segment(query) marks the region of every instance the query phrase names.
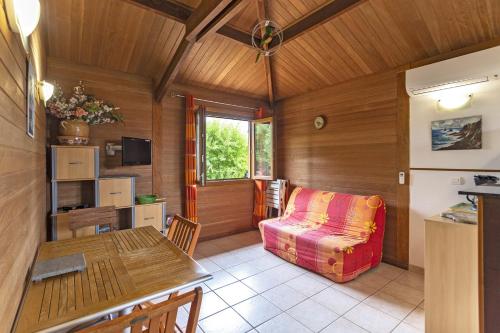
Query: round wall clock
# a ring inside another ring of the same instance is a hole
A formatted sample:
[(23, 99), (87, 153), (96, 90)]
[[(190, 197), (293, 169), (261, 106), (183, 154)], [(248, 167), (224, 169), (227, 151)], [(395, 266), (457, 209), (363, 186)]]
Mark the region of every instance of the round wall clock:
[(314, 127), (319, 130), (320, 129), (322, 129), (325, 125), (326, 121), (324, 116), (317, 116), (314, 120)]

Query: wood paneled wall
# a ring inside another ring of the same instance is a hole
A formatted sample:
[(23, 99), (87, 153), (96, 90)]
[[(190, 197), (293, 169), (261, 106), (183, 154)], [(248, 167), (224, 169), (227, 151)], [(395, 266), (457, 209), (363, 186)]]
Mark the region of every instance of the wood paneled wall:
[[(86, 87), (86, 91), (100, 99), (119, 107), (125, 119), (123, 124), (110, 124), (91, 126), (90, 139), (90, 144), (100, 146), (100, 175), (114, 175), (119, 174), (136, 175), (136, 194), (148, 194), (152, 192), (152, 166), (121, 166), (121, 154), (110, 158), (105, 155), (105, 142), (121, 142), (121, 137), (126, 136), (152, 139), (152, 110), (153, 104), (151, 79), (140, 76), (114, 71), (106, 70), (92, 66), (80, 65), (60, 59), (49, 57), (47, 63), (47, 76), (50, 81), (54, 81), (61, 85), (66, 94), (70, 94), (73, 87), (82, 79)], [(52, 140), (56, 140), (57, 128), (52, 125)]]
[[(408, 185), (398, 185), (398, 171), (408, 171), (408, 132), (407, 128), (408, 117), (407, 96), (403, 89), (404, 77), (396, 72), (388, 72), (365, 77), (280, 101), (277, 106), (278, 177), (291, 180), (291, 184), (319, 189), (363, 195), (379, 194), (385, 199), (387, 207), (387, 217), (384, 244), (384, 260), (402, 266), (408, 266)], [(313, 120), (319, 114), (327, 117), (327, 126), (320, 130), (314, 129)]]
[[(35, 114), (35, 138), (33, 139), (26, 134), (26, 56), (18, 36), (10, 31), (3, 8), (3, 0), (0, 0), (0, 301), (0, 332), (9, 332), (21, 299), (26, 275), (31, 265), (39, 243), (45, 239), (46, 232), (45, 223), (46, 212), (45, 191), (45, 164), (45, 116), (43, 108), (38, 103)], [(38, 30), (31, 37), (31, 56), (35, 65), (38, 79), (43, 79), (45, 68), (43, 41)]]
[[(153, 124), (160, 124), (155, 127), (154, 140), (154, 151), (158, 151), (159, 155), (157, 163), (155, 163), (153, 172), (155, 176), (154, 185), (154, 191), (167, 198), (167, 214), (183, 213), (184, 209), (184, 158), (185, 136), (185, 102), (184, 98), (166, 96), (163, 100), (160, 111), (154, 113)], [(203, 225), (200, 238), (207, 239), (252, 229), (253, 197), (254, 186), (253, 181), (233, 181), (212, 183), (204, 187), (198, 187), (198, 210), (199, 222)], [(264, 102), (244, 97), (200, 88), (182, 85), (175, 85), (174, 92), (184, 95), (190, 93), (199, 98), (253, 107), (267, 104)], [(222, 106), (208, 103), (214, 112)], [(226, 113), (231, 112), (231, 107), (225, 107), (222, 111)], [(237, 114), (244, 111), (232, 108), (233, 113)]]

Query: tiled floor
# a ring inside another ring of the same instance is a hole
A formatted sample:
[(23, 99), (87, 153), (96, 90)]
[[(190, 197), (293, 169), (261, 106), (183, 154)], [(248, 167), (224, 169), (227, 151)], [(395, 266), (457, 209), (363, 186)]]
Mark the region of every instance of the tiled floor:
[[(366, 273), (349, 283), (338, 284), (287, 262), (264, 250), (258, 232), (248, 232), (198, 244), (195, 258), (213, 275), (213, 279), (202, 285), (205, 294), (202, 303), (199, 326), (199, 332), (235, 333), (252, 332), (290, 333), (311, 332), (338, 333), (373, 332), (390, 332), (403, 333), (424, 332), (423, 276), (382, 263), (379, 267)], [(183, 311), (177, 319), (181, 326), (185, 325), (187, 318), (187, 311)]]

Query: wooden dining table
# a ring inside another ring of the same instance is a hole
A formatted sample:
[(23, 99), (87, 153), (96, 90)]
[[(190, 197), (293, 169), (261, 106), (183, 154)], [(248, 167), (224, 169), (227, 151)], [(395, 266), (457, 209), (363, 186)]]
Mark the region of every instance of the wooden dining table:
[(128, 313), (135, 305), (162, 297), (183, 289), (194, 286), (212, 277), (194, 260), (178, 248), (153, 227), (149, 226), (134, 229), (130, 229), (72, 239), (41, 243), (35, 262), (83, 252), (87, 266), (84, 271), (69, 273), (45, 279), (40, 282), (30, 282), (14, 327), (14, 332), (65, 332), (80, 325), (94, 321), (117, 312)]

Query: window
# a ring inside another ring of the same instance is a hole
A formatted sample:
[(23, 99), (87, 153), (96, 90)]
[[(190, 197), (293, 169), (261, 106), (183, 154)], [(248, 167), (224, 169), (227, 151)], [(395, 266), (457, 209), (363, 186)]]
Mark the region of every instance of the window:
[(215, 116), (212, 114), (206, 115), (204, 110), (200, 109), (197, 114), (197, 167), (198, 181), (203, 185), (208, 181), (230, 180), (255, 178), (260, 179), (272, 179), (273, 171), (273, 149), (272, 118), (254, 121)]
[(249, 121), (212, 117), (206, 117), (206, 141), (205, 145), (206, 163), (206, 178), (208, 181), (215, 180), (249, 178)]
[(252, 125), (253, 147), (252, 151), (253, 177), (255, 179), (273, 179), (273, 131), (272, 118), (267, 118), (265, 119), (255, 120)]

